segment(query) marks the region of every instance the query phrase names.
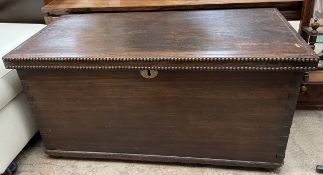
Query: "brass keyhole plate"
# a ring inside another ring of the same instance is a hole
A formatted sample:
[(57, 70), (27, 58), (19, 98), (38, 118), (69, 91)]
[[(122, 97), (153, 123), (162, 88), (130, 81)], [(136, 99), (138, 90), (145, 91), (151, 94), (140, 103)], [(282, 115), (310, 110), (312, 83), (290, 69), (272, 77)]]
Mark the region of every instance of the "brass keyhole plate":
[(156, 70), (150, 70), (146, 69), (148, 70), (141, 70), (140, 72), (141, 76), (145, 78), (150, 79), (157, 77), (158, 73), (158, 71)]

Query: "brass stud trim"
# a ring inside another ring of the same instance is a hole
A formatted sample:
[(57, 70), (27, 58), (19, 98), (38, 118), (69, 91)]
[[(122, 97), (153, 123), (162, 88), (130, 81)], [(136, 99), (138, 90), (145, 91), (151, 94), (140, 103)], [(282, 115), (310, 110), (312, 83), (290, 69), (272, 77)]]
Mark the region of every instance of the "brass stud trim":
[(31, 70), (38, 69), (45, 69), (66, 70), (143, 70), (147, 69), (152, 70), (176, 70), (195, 71), (302, 71), (300, 72), (307, 71), (312, 71), (317, 69), (317, 67), (160, 67), (138, 66), (7, 66), (8, 69), (27, 69)]
[(74, 61), (81, 62), (104, 62), (111, 61), (115, 62), (119, 61), (121, 62), (136, 61), (154, 62), (163, 61), (172, 61), (178, 62), (176, 61), (193, 62), (210, 62), (208, 61), (217, 62), (229, 61), (250, 62), (305, 62), (318, 62), (318, 58), (291, 57), (107, 57), (98, 58), (86, 57), (28, 57), (18, 58), (10, 57), (6, 57), (2, 60), (9, 62), (24, 61), (40, 62), (44, 61), (63, 62), (70, 62)]

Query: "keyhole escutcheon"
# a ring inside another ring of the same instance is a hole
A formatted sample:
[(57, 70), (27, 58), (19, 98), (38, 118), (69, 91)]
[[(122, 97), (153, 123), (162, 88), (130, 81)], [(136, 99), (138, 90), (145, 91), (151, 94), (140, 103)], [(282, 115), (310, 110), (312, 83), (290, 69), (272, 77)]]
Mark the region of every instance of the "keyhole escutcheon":
[(145, 78), (150, 79), (157, 77), (158, 73), (158, 71), (156, 70), (151, 70), (147, 69), (145, 70), (141, 70), (140, 72), (141, 76)]

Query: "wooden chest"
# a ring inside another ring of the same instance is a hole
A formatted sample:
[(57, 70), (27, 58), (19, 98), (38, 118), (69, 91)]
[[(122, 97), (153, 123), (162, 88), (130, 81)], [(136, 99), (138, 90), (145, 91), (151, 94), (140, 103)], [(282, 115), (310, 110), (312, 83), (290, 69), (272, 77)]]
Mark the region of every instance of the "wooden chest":
[(67, 15), (56, 21), (4, 57), (5, 66), (10, 69), (17, 69), (39, 127), (48, 154), (54, 156), (119, 159), (147, 161), (192, 163), (237, 166), (275, 168), (282, 164), (297, 99), (304, 71), (315, 70), (317, 66), (317, 58), (315, 54), (293, 29), (276, 9), (247, 9), (243, 10), (144, 12)]

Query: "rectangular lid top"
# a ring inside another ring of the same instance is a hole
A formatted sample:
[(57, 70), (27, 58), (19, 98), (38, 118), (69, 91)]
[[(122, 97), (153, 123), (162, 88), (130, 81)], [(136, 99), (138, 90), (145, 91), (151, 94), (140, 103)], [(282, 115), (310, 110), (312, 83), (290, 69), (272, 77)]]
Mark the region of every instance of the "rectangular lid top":
[[(4, 61), (8, 68), (16, 68), (24, 66), (63, 66), (71, 68), (75, 66), (90, 66), (100, 68), (123, 66), (143, 68), (148, 66), (155, 68), (183, 66), (182, 61), (193, 67), (217, 67), (221, 66), (230, 67), (269, 67), (295, 67), (306, 69), (315, 69), (317, 62), (316, 55), (287, 22), (276, 9), (246, 9), (242, 10), (185, 11), (143, 12), (66, 15), (56, 21), (4, 57)], [(84, 65), (86, 61), (91, 65)], [(187, 62), (195, 62), (195, 64)]]
[(164, 10), (171, 10), (190, 9), (188, 10), (197, 9), (221, 9), (244, 8), (265, 8), (278, 8), (286, 18), (293, 19), (299, 19), (302, 8), (302, 4), (304, 0), (52, 0), (49, 4), (45, 5), (42, 9), (43, 13), (48, 13), (52, 15), (59, 15), (77, 13), (105, 12), (118, 11), (141, 11)]

